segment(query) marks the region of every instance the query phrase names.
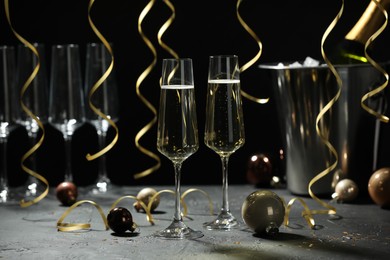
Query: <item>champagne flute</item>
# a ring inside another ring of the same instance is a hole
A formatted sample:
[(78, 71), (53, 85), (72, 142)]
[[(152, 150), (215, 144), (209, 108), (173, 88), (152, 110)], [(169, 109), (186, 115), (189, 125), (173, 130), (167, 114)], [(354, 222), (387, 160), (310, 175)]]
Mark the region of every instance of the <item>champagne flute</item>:
[[(108, 69), (112, 60), (110, 54), (106, 48), (102, 43), (88, 43), (86, 50), (86, 61), (85, 84), (86, 96), (88, 97), (90, 91), (101, 78)], [(119, 105), (117, 87), (114, 71), (113, 69), (108, 77), (104, 80), (91, 97), (92, 104), (110, 119), (114, 122), (117, 122), (119, 117)], [(104, 148), (106, 144), (106, 138), (110, 125), (108, 121), (97, 114), (91, 109), (87, 109), (86, 112), (87, 120), (96, 128), (98, 137), (98, 142), (100, 150)], [(99, 159), (98, 177), (96, 182), (92, 188), (92, 193), (97, 194), (106, 193), (109, 189), (111, 185), (110, 179), (108, 178), (106, 164), (106, 156), (104, 153)]]
[[(28, 109), (40, 120), (42, 124), (47, 123), (48, 111), (48, 92), (47, 77), (45, 57), (45, 47), (43, 44), (33, 43), (39, 55), (39, 59), (32, 51), (32, 50), (25, 45), (19, 45), (17, 55), (17, 71), (18, 87), (21, 89), (31, 75), (33, 71), (37, 66), (39, 61), (40, 66), (39, 71), (30, 84), (23, 96), (23, 102)], [(21, 125), (25, 127), (32, 147), (37, 143), (40, 130), (38, 123), (24, 111), (21, 111), (20, 116), (18, 120)], [(34, 197), (39, 193), (43, 192), (45, 188), (40, 181), (31, 175), (30, 174), (24, 189), (24, 194), (25, 198)], [(34, 172), (37, 170), (36, 161), (36, 154), (33, 154), (30, 158), (31, 168)]]
[(71, 155), (71, 151), (72, 137), (74, 133), (85, 121), (84, 100), (84, 95), (82, 86), (82, 82), (80, 62), (80, 57), (79, 46), (76, 44), (64, 44), (60, 45), (52, 45), (51, 69), (50, 86), (49, 109), (49, 123), (62, 133), (65, 143), (66, 168), (65, 172), (64, 181), (69, 182), (73, 182)]
[(0, 174), (0, 204), (16, 203), (17, 199), (13, 196), (16, 196), (10, 190), (8, 181), (7, 158), (7, 143), (10, 132), (17, 127), (16, 121), (19, 111), (18, 93), (16, 87), (16, 69), (15, 50), (13, 46), (0, 46), (0, 137), (1, 155)]
[(192, 60), (188, 58), (183, 59), (164, 59), (162, 65), (162, 72), (157, 134), (157, 147), (158, 151), (172, 161), (175, 173), (175, 211), (172, 223), (166, 229), (156, 232), (156, 236), (165, 238), (180, 239), (186, 238), (191, 239), (202, 237), (203, 233), (189, 228), (183, 221), (181, 211), (181, 189), (180, 184), (182, 163), (199, 149), (199, 145), (196, 112)]
[(243, 117), (242, 102), (240, 90), (240, 82), (238, 60), (237, 55), (220, 55), (216, 56), (209, 56), (208, 87), (206, 103), (205, 133), (204, 141), (207, 146), (219, 155), (222, 163), (222, 207), (217, 218), (210, 222), (205, 223), (203, 226), (209, 230), (229, 230), (238, 225), (237, 219), (232, 214), (229, 209), (228, 192), (228, 165), (229, 157), (237, 150), (244, 145), (245, 141), (244, 122)]

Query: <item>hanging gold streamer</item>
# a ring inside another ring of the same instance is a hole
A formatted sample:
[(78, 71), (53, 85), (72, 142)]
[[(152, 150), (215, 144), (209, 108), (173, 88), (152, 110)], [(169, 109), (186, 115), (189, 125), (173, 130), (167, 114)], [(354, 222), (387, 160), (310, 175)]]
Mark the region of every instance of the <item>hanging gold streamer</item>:
[[(324, 107), (319, 113), (316, 119), (316, 131), (318, 135), (331, 152), (335, 159), (334, 163), (327, 168), (323, 171), (318, 174), (309, 182), (308, 189), (309, 194), (311, 198), (326, 209), (322, 210), (310, 210), (307, 205), (302, 199), (297, 199), (300, 201), (304, 208), (302, 215), (306, 220), (311, 228), (315, 228), (315, 222), (312, 215), (317, 214), (328, 214), (332, 215), (336, 214), (336, 208), (325, 202), (321, 200), (313, 193), (312, 188), (313, 185), (322, 178), (323, 178), (330, 173), (335, 169), (338, 163), (338, 153), (326, 137), (324, 136), (319, 127), (319, 123), (322, 118), (331, 108), (335, 104), (339, 98), (341, 94), (342, 84), (342, 80), (340, 76), (335, 68), (329, 60), (326, 55), (323, 48), (325, 40), (330, 33), (333, 29), (339, 20), (343, 12), (344, 8), (344, 0), (342, 0), (341, 7), (337, 15), (327, 29), (324, 34), (321, 41), (321, 52), (323, 57), (329, 68), (335, 77), (337, 84), (339, 87), (335, 95)], [(289, 225), (289, 215), (291, 207), (297, 198), (292, 198), (289, 202), (286, 208), (284, 223), (285, 225)]]
[[(253, 65), (260, 57), (262, 53), (262, 44), (260, 40), (253, 30), (248, 26), (242, 18), (239, 12), (239, 8), (243, 0), (238, 0), (237, 2), (236, 9), (237, 17), (240, 23), (244, 28), (256, 41), (259, 47), (259, 51), (254, 58), (253, 58), (248, 62), (242, 66), (241, 65), (240, 72), (240, 73), (244, 72), (247, 69)], [(242, 96), (252, 101), (260, 104), (264, 104), (268, 103), (269, 99), (270, 98), (257, 98), (249, 94), (242, 90), (241, 91)]]
[(165, 4), (169, 7), (172, 12), (171, 16), (169, 18), (158, 31), (158, 41), (160, 46), (168, 52), (175, 58), (178, 59), (179, 57), (179, 55), (171, 48), (162, 41), (162, 37), (165, 32), (172, 23), (175, 18), (175, 9), (172, 3), (168, 0), (163, 0)]
[(136, 84), (136, 94), (140, 99), (152, 112), (154, 116), (152, 120), (141, 129), (137, 134), (135, 138), (135, 145), (141, 152), (155, 160), (157, 162), (154, 166), (143, 171), (135, 174), (133, 178), (138, 179), (144, 177), (150, 174), (160, 168), (161, 162), (160, 157), (154, 153), (148, 150), (141, 146), (139, 142), (143, 135), (152, 128), (152, 127), (157, 121), (157, 111), (155, 107), (142, 95), (140, 90), (140, 86), (143, 81), (150, 73), (155, 66), (157, 61), (157, 54), (156, 50), (151, 42), (144, 34), (142, 28), (142, 22), (145, 17), (151, 9), (154, 4), (156, 0), (151, 0), (147, 5), (142, 11), (139, 17), (138, 22), (138, 30), (143, 40), (152, 52), (154, 57), (151, 64), (144, 70), (138, 78)]
[(66, 210), (61, 216), (57, 222), (57, 227), (58, 231), (68, 232), (71, 231), (90, 229), (91, 228), (91, 224), (87, 223), (63, 223), (63, 220), (77, 207), (82, 204), (87, 203), (91, 204), (96, 207), (101, 216), (102, 219), (104, 223), (105, 229), (106, 230), (110, 229), (109, 228), (108, 223), (105, 215), (102, 209), (98, 204), (93, 201), (87, 200), (82, 200), (75, 203)]
[(115, 129), (116, 133), (113, 139), (110, 144), (109, 144), (98, 152), (92, 155), (88, 153), (85, 158), (89, 161), (93, 160), (101, 156), (109, 151), (116, 143), (118, 139), (119, 135), (119, 130), (117, 126), (114, 121), (110, 119), (107, 115), (103, 113), (93, 104), (91, 100), (93, 95), (102, 84), (107, 78), (113, 69), (114, 63), (114, 58), (112, 49), (110, 45), (105, 38), (99, 31), (94, 24), (91, 18), (90, 13), (95, 0), (90, 0), (88, 7), (88, 17), (89, 23), (91, 27), (97, 36), (102, 42), (107, 49), (111, 56), (111, 62), (109, 66), (105, 72), (99, 80), (95, 83), (91, 89), (88, 94), (88, 100), (90, 108), (98, 115), (107, 121), (108, 121), (111, 126)]
[(41, 175), (27, 167), (24, 163), (42, 144), (44, 140), (45, 136), (45, 131), (44, 126), (42, 123), (23, 102), (23, 97), (28, 88), (38, 73), (40, 66), (40, 57), (38, 52), (36, 48), (19, 34), (15, 31), (12, 25), (10, 17), (9, 8), (9, 0), (4, 1), (6, 15), (9, 25), (17, 39), (25, 45), (36, 55), (38, 62), (32, 73), (28, 78), (26, 82), (24, 83), (20, 93), (20, 102), (21, 106), (25, 113), (35, 120), (42, 132), (41, 138), (39, 140), (35, 145), (22, 156), (21, 162), (21, 166), (23, 170), (29, 174), (42, 182), (46, 185), (45, 189), (41, 194), (30, 201), (25, 201), (23, 198), (20, 202), (20, 207), (28, 207), (38, 202), (44, 198), (48, 194), (49, 190), (49, 184), (47, 180)]
[(386, 115), (381, 114), (367, 106), (364, 102), (371, 97), (383, 91), (387, 87), (389, 80), (389, 74), (376, 62), (368, 55), (367, 50), (370, 44), (384, 31), (387, 26), (388, 22), (388, 14), (387, 12), (378, 1), (379, 0), (370, 0), (373, 1), (382, 12), (385, 18), (385, 22), (384, 23), (368, 40), (365, 44), (364, 52), (367, 59), (372, 65), (376, 69), (383, 74), (386, 79), (385, 83), (384, 83), (378, 87), (371, 91), (365, 94), (361, 99), (361, 106), (369, 113), (374, 116), (381, 121), (385, 123), (389, 123), (389, 117), (385, 116)]

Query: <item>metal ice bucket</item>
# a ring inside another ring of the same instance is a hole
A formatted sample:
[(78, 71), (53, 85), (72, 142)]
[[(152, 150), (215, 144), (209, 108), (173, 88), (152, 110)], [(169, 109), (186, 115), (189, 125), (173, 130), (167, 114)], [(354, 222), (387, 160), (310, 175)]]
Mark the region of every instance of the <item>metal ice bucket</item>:
[[(336, 94), (339, 87), (333, 74), (327, 66), (307, 67), (291, 67), (287, 65), (282, 66), (275, 64), (263, 64), (259, 67), (265, 81), (270, 80), (273, 89), (275, 105), (280, 122), (285, 150), (286, 176), (287, 188), (291, 193), (299, 195), (309, 195), (308, 188), (309, 183), (314, 177), (334, 163), (335, 159), (316, 132), (316, 119), (319, 113), (324, 107)], [(338, 154), (338, 164), (336, 169), (313, 184), (312, 191), (317, 195), (327, 195), (333, 193), (332, 181), (335, 171), (342, 178), (348, 178), (354, 180), (357, 184), (361, 194), (367, 193), (368, 180), (375, 168), (376, 144), (375, 137), (379, 128), (375, 117), (366, 112), (361, 106), (361, 99), (364, 94), (385, 82), (384, 76), (372, 66), (368, 65), (357, 65), (335, 66), (342, 80), (341, 94), (338, 100), (324, 116), (319, 125), (321, 131), (328, 139)], [(371, 98), (368, 104), (370, 108), (379, 109), (384, 98)]]

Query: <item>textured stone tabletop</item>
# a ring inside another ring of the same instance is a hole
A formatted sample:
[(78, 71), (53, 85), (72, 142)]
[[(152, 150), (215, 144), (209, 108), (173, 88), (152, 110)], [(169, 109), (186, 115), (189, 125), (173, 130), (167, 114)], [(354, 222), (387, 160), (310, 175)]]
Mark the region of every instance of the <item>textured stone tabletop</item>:
[[(262, 237), (254, 234), (244, 223), (241, 217), (241, 207), (247, 196), (258, 188), (247, 185), (231, 185), (229, 189), (230, 209), (240, 222), (240, 227), (230, 231), (210, 231), (203, 228), (202, 223), (213, 219), (209, 209), (209, 200), (201, 192), (190, 192), (185, 199), (188, 209), (188, 215), (184, 219), (185, 223), (192, 228), (204, 232), (204, 237), (194, 240), (169, 240), (153, 237), (153, 233), (168, 226), (172, 220), (174, 208), (173, 194), (161, 193), (161, 201), (157, 212), (153, 214), (155, 225), (151, 225), (147, 220), (145, 214), (136, 212), (133, 207), (134, 200), (122, 200), (118, 205), (129, 209), (139, 227), (135, 233), (122, 236), (115, 235), (111, 230), (105, 230), (102, 218), (95, 207), (89, 203), (78, 206), (65, 218), (64, 222), (72, 222), (91, 223), (91, 229), (71, 232), (61, 232), (57, 230), (56, 222), (68, 208), (60, 205), (54, 194), (54, 189), (51, 189), (48, 196), (38, 203), (27, 208), (22, 208), (18, 205), (0, 205), (0, 259), (160, 259), (328, 259), (387, 259), (390, 254), (390, 210), (383, 209), (372, 203), (332, 204), (341, 218), (336, 220), (325, 214), (314, 215), (315, 222), (320, 228), (315, 230), (310, 228), (301, 214), (303, 207), (298, 204), (292, 208), (289, 216), (291, 226), (280, 226), (278, 235), (274, 237)], [(121, 196), (130, 195), (134, 196), (144, 187), (133, 186), (129, 187), (116, 187), (108, 194), (99, 197), (90, 195), (81, 188), (78, 200), (90, 200), (96, 202), (107, 215), (112, 204)], [(212, 200), (216, 214), (221, 204), (221, 186), (200, 186), (192, 187), (182, 186), (182, 192), (189, 188), (197, 188), (207, 192)], [(281, 189), (273, 191), (287, 201), (294, 197), (288, 191)], [(311, 209), (323, 209), (317, 202), (308, 197), (303, 198)], [(155, 190), (173, 189), (173, 187), (154, 186)]]

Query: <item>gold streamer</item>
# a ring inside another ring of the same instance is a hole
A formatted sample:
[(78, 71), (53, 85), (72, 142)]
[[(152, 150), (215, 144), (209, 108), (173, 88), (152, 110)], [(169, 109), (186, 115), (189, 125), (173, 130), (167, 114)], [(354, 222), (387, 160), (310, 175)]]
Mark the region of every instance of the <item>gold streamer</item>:
[[(143, 201), (138, 199), (134, 196), (130, 195), (126, 195), (121, 197), (114, 202), (111, 207), (110, 210), (116, 207), (117, 204), (124, 199), (129, 198), (133, 199), (140, 203), (140, 204), (144, 210), (147, 216), (147, 221), (149, 221), (153, 226), (154, 224), (153, 219), (151, 213), (151, 204), (150, 207), (146, 206), (144, 202)], [(153, 203), (153, 200), (149, 202), (150, 205), (152, 201)]]
[[(237, 17), (240, 23), (244, 28), (256, 41), (259, 47), (259, 51), (254, 58), (253, 58), (248, 62), (241, 67), (240, 69), (240, 73), (244, 72), (247, 69), (253, 65), (260, 57), (262, 53), (262, 43), (258, 37), (255, 33), (245, 22), (242, 18), (239, 12), (239, 8), (243, 0), (238, 0), (236, 5), (236, 9)], [(270, 98), (257, 98), (241, 90), (241, 92), (242, 96), (252, 101), (260, 104), (264, 104), (268, 103), (269, 99)]]
[[(88, 203), (93, 205), (96, 207), (100, 214), (105, 226), (105, 229), (108, 230), (109, 228), (108, 224), (107, 219), (102, 209), (96, 202), (89, 200), (82, 200), (75, 203), (66, 210), (57, 221), (57, 227), (58, 231), (69, 232), (69, 231), (84, 230), (91, 228), (91, 224), (87, 223), (63, 223), (64, 220), (75, 208), (84, 203)], [(116, 207), (118, 203), (125, 199), (131, 199), (135, 200), (140, 203), (146, 214), (147, 221), (154, 225), (153, 217), (151, 211), (152, 205), (157, 196), (163, 193), (168, 193), (175, 194), (175, 192), (171, 190), (165, 189), (167, 190), (161, 190), (154, 194), (149, 201), (147, 206), (143, 201), (132, 195), (126, 195), (119, 198), (111, 205), (110, 210)], [(196, 191), (200, 192), (206, 196), (209, 200), (209, 205), (211, 214), (213, 214), (213, 208), (211, 199), (209, 195), (205, 191), (198, 189), (193, 188), (185, 191), (182, 195), (180, 199), (184, 209), (182, 216), (187, 216), (188, 208), (184, 201), (184, 197), (190, 193)]]
[[(333, 98), (329, 101), (319, 113), (316, 119), (316, 132), (323, 142), (328, 148), (335, 158), (335, 162), (323, 171), (318, 174), (309, 182), (308, 189), (309, 194), (313, 200), (314, 200), (326, 209), (322, 210), (310, 210), (306, 204), (302, 199), (298, 199), (300, 201), (304, 208), (302, 215), (306, 220), (311, 228), (315, 228), (315, 222), (311, 215), (318, 214), (328, 214), (332, 215), (336, 214), (336, 208), (325, 202), (321, 200), (313, 193), (311, 188), (316, 182), (330, 173), (335, 169), (338, 163), (338, 153), (326, 137), (322, 133), (319, 127), (319, 123), (322, 118), (331, 107), (336, 103), (339, 98), (341, 94), (342, 82), (341, 78), (335, 68), (331, 63), (325, 54), (323, 46), (326, 39), (329, 34), (335, 26), (339, 20), (343, 12), (344, 8), (344, 0), (342, 1), (341, 7), (337, 15), (327, 29), (324, 34), (321, 41), (321, 52), (323, 57), (329, 68), (336, 78), (337, 84), (339, 87), (337, 92)], [(288, 225), (289, 214), (292, 206), (294, 202), (297, 198), (293, 198), (289, 202), (286, 208), (285, 220), (284, 221), (285, 225)]]
[(48, 194), (49, 190), (49, 184), (47, 180), (41, 175), (27, 167), (24, 163), (42, 144), (44, 140), (45, 136), (45, 131), (44, 126), (42, 123), (23, 102), (23, 97), (28, 88), (38, 73), (40, 66), (40, 57), (38, 52), (36, 48), (29, 42), (25, 39), (18, 33), (14, 29), (11, 22), (9, 10), (9, 0), (4, 0), (5, 9), (7, 20), (13, 32), (17, 39), (29, 48), (36, 56), (38, 61), (36, 66), (33, 71), (30, 75), (25, 83), (24, 83), (20, 93), (20, 102), (21, 106), (25, 113), (35, 120), (42, 132), (41, 138), (39, 140), (35, 145), (22, 156), (21, 162), (21, 166), (23, 170), (29, 174), (42, 182), (46, 185), (45, 189), (41, 194), (30, 201), (25, 201), (23, 198), (20, 202), (20, 207), (28, 207), (40, 201)]
[(162, 41), (162, 37), (165, 32), (172, 23), (175, 18), (175, 9), (172, 3), (168, 0), (163, 0), (166, 5), (171, 9), (172, 13), (170, 17), (163, 25), (159, 30), (158, 33), (158, 41), (161, 47), (171, 54), (174, 58), (178, 59), (179, 57), (179, 55), (171, 48)]
[(109, 229), (108, 223), (105, 215), (102, 209), (98, 204), (93, 201), (87, 200), (82, 200), (75, 203), (66, 210), (61, 216), (57, 222), (57, 227), (58, 231), (61, 231), (66, 232), (80, 230), (86, 229), (90, 229), (91, 228), (91, 224), (87, 223), (63, 223), (63, 221), (75, 208), (84, 203), (88, 203), (91, 204), (96, 207), (100, 214), (105, 226), (105, 230)]
[(378, 1), (379, 0), (370, 0), (373, 1), (382, 12), (385, 18), (385, 22), (384, 23), (368, 40), (365, 44), (364, 52), (367, 59), (371, 64), (374, 67), (385, 76), (386, 80), (383, 84), (371, 91), (370, 91), (364, 95), (361, 99), (361, 106), (369, 113), (374, 116), (381, 121), (385, 123), (389, 123), (389, 117), (385, 116), (386, 115), (381, 114), (367, 106), (364, 102), (371, 97), (383, 91), (387, 87), (389, 80), (389, 74), (376, 62), (368, 55), (367, 50), (368, 46), (384, 31), (387, 26), (388, 20), (388, 13)]
[(154, 166), (143, 171), (135, 174), (133, 178), (138, 179), (144, 177), (159, 169), (161, 165), (161, 161), (159, 156), (140, 145), (139, 141), (146, 132), (150, 130), (157, 121), (157, 111), (155, 107), (143, 96), (140, 90), (140, 86), (143, 80), (150, 74), (151, 70), (155, 67), (157, 60), (157, 52), (150, 40), (144, 35), (142, 28), (142, 24), (143, 20), (148, 13), (150, 11), (156, 0), (151, 0), (147, 5), (142, 11), (139, 17), (138, 24), (138, 31), (142, 38), (153, 54), (154, 57), (151, 64), (144, 70), (138, 78), (136, 84), (136, 94), (141, 100), (152, 112), (154, 116), (152, 120), (141, 129), (137, 134), (135, 138), (135, 145), (141, 152), (155, 160), (157, 162)]
[(213, 205), (211, 198), (205, 191), (198, 189), (192, 188), (187, 190), (182, 194), (182, 196), (181, 197), (183, 201), (183, 216), (187, 216), (188, 212), (188, 208), (186, 204), (184, 203), (184, 199), (188, 194), (192, 192), (197, 191), (203, 194), (208, 198), (209, 202), (210, 214), (212, 215), (214, 214)]
[(114, 63), (114, 58), (112, 49), (110, 45), (105, 38), (99, 31), (94, 24), (90, 16), (90, 12), (95, 0), (90, 0), (88, 7), (88, 17), (89, 23), (91, 27), (97, 36), (102, 42), (107, 49), (111, 56), (111, 62), (109, 66), (105, 72), (102, 76), (93, 86), (88, 94), (88, 100), (90, 108), (98, 115), (109, 122), (110, 125), (115, 129), (116, 133), (113, 139), (110, 144), (109, 144), (98, 152), (92, 155), (88, 153), (85, 158), (89, 161), (93, 160), (103, 155), (109, 151), (116, 143), (118, 139), (119, 135), (119, 130), (115, 122), (110, 119), (107, 115), (103, 113), (93, 104), (91, 100), (93, 95), (102, 84), (107, 78), (113, 69)]

